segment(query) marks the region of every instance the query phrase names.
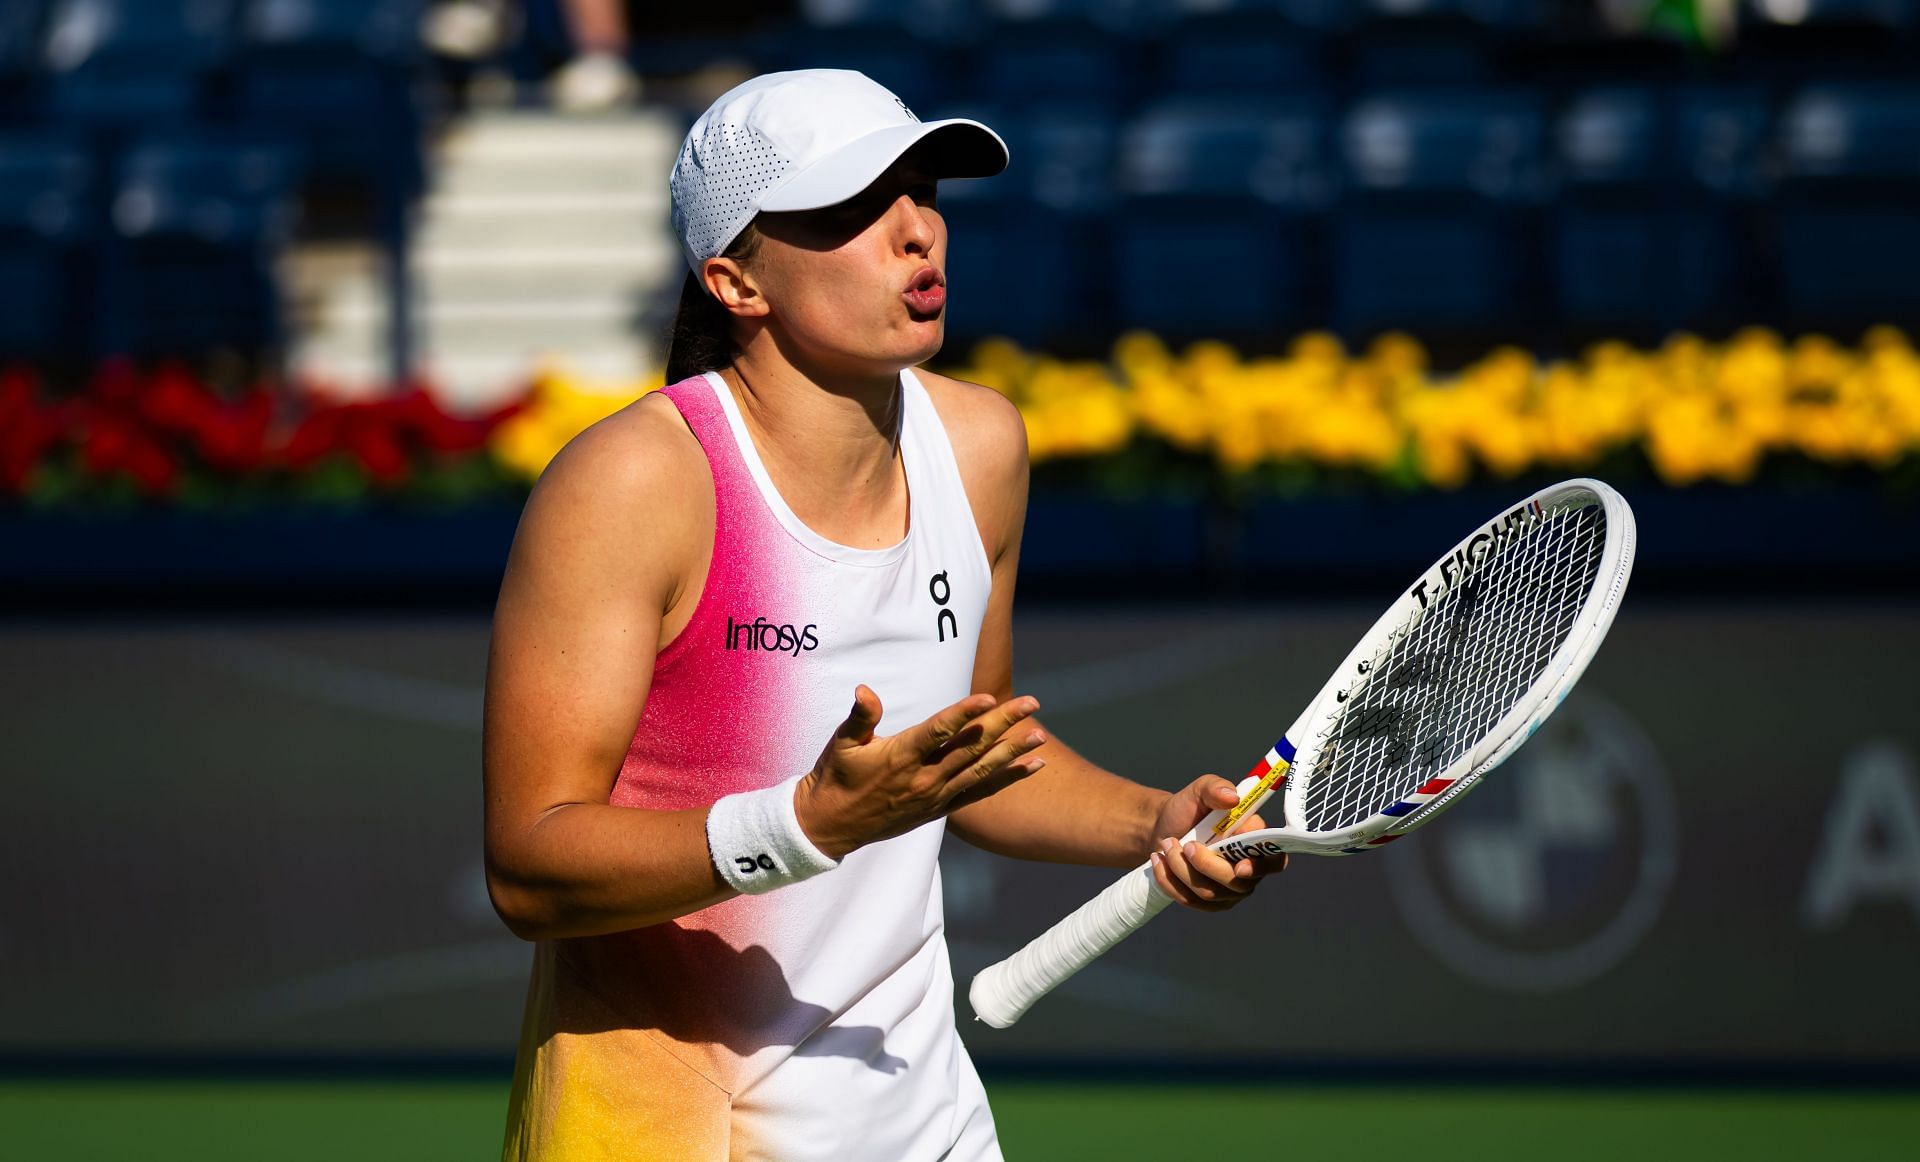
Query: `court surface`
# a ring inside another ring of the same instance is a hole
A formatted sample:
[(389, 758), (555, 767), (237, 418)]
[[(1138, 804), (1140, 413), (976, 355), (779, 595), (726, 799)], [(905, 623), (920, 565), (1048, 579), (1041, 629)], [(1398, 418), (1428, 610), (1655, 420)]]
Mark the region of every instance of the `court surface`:
[[(1554, 1159), (1647, 1162), (1651, 1159), (1912, 1159), (1920, 1141), (1920, 1094), (1809, 1089), (1559, 1088), (1503, 1089), (1447, 1086), (1151, 1085), (1020, 1081), (989, 1084), (1008, 1160), (1254, 1158), (1365, 1153), (1380, 1148), (1426, 1160)], [(507, 1089), (498, 1082), (162, 1082), (0, 1081), (1, 1156), (69, 1160), (276, 1160), (401, 1159), (418, 1162), (496, 1157)]]

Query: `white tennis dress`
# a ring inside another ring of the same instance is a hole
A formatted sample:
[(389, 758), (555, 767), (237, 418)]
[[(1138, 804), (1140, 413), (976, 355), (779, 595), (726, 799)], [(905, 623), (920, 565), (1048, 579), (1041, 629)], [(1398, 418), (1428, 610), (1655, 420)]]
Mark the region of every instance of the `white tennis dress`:
[[(849, 854), (835, 870), (765, 895), (739, 897), (670, 922), (613, 935), (539, 943), (522, 1030), (505, 1147), (506, 1159), (764, 1159), (785, 1162), (971, 1162), (1000, 1156), (984, 1093), (955, 1029), (937, 857), (944, 820)], [(617, 806), (671, 810), (703, 806), (728, 793), (770, 786), (809, 769), (851, 706), (857, 683), (870, 684), (885, 706), (879, 733), (898, 733), (967, 695), (992, 577), (949, 441), (924, 386), (903, 371), (900, 444), (910, 493), (909, 533), (896, 545), (871, 551), (833, 543), (800, 523), (771, 483), (726, 383), (712, 373), (665, 388), (707, 454), (716, 496), (713, 562), (690, 624), (658, 654), (651, 691), (610, 801)]]

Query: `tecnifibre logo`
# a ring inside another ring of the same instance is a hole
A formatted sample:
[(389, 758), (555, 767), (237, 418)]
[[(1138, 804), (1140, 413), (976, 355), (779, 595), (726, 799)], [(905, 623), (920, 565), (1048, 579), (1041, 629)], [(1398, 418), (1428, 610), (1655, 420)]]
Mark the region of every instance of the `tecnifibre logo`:
[(809, 623), (803, 627), (772, 622), (764, 617), (758, 617), (751, 622), (734, 620), (729, 616), (725, 634), (725, 646), (726, 650), (775, 651), (788, 653), (796, 657), (803, 652), (812, 651), (818, 647), (817, 624)]

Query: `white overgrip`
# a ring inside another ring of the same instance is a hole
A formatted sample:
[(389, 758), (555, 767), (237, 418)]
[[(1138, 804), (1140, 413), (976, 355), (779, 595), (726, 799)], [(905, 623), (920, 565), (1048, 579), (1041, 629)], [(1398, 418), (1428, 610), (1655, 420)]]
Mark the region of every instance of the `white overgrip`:
[[(1145, 924), (1172, 902), (1154, 881), (1154, 860), (1148, 860), (1118, 880), (1008, 958), (979, 971), (967, 993), (975, 1017), (999, 1030), (1013, 1025), (1038, 1001)], [(1274, 789), (1260, 789), (1261, 778), (1250, 773), (1235, 789), (1246, 812), (1257, 811)], [(1181, 844), (1213, 832), (1213, 826), (1234, 812), (1232, 808), (1211, 812), (1181, 838)]]
[[(969, 999), (978, 1019), (998, 1029), (1012, 1026), (1037, 1001), (1154, 917), (1172, 901), (1157, 888), (1151, 859), (1117, 881), (1013, 955), (977, 973), (970, 987)], [(1271, 793), (1271, 785), (1249, 803), (1263, 779), (1249, 774), (1235, 789), (1247, 811), (1256, 810)], [(1181, 839), (1182, 844), (1208, 834), (1232, 813), (1229, 808), (1212, 811)]]
[(1015, 1024), (1035, 1002), (1148, 921), (1171, 902), (1155, 884), (1151, 860), (1121, 878), (1014, 955), (978, 973), (970, 986), (969, 999), (978, 1019), (998, 1029)]

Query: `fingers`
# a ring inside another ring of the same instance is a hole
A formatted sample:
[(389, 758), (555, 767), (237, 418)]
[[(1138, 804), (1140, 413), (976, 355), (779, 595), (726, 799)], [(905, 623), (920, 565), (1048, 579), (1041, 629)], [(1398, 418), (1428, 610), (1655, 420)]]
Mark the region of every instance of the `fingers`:
[(940, 711), (900, 736), (902, 743), (915, 755), (924, 755), (938, 751), (950, 744), (977, 717), (995, 708), (997, 701), (991, 694), (974, 694)]
[(1034, 757), (1019, 759), (986, 773), (948, 800), (945, 810), (949, 813), (986, 798), (1035, 773), (1046, 766), (1045, 760)]
[[(1236, 875), (1242, 878), (1250, 877), (1256, 880), (1266, 876), (1283, 872), (1288, 867), (1288, 854), (1283, 852), (1272, 856), (1265, 856), (1255, 859), (1243, 859), (1235, 863)], [(1232, 835), (1267, 829), (1268, 824), (1259, 814), (1246, 816), (1232, 831)]]
[(1287, 856), (1242, 859), (1231, 863), (1217, 851), (1195, 841), (1180, 845), (1170, 838), (1163, 840), (1153, 855), (1156, 881), (1168, 896), (1184, 906), (1202, 911), (1221, 911), (1234, 906), (1249, 895), (1263, 876), (1285, 870)]
[[(1047, 742), (1045, 732), (1038, 729), (1018, 732), (1018, 738), (1004, 737), (977, 760), (949, 778), (947, 785), (954, 799), (963, 797), (980, 798), (1036, 771), (1046, 764), (1040, 758), (1026, 759), (1022, 757)], [(974, 793), (986, 784), (992, 784), (991, 789), (980, 795)]]
[(1162, 835), (1184, 834), (1216, 810), (1231, 809), (1239, 800), (1234, 784), (1215, 775), (1204, 775), (1171, 796), (1162, 809), (1156, 827)]
[(1207, 775), (1198, 780), (1194, 786), (1198, 797), (1211, 810), (1233, 808), (1239, 801), (1239, 796), (1234, 784), (1216, 775)]
[(940, 767), (944, 775), (953, 776), (985, 761), (989, 755), (1004, 744), (1006, 737), (1013, 727), (1037, 711), (1039, 704), (1036, 698), (1022, 696), (995, 705), (968, 721), (942, 744), (921, 752), (923, 761)]
[(870, 741), (881, 719), (883, 708), (877, 694), (868, 686), (862, 684), (856, 687), (854, 702), (848, 716), (836, 730), (835, 739), (841, 743), (862, 744)]

